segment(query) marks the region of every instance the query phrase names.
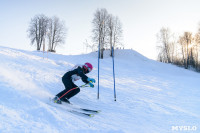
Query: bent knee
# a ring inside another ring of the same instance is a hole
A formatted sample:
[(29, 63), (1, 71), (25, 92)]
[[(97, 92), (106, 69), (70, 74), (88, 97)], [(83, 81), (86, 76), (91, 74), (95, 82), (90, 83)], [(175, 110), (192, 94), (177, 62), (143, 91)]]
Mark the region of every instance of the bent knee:
[(77, 88), (76, 91), (79, 92), (80, 92), (80, 88)]

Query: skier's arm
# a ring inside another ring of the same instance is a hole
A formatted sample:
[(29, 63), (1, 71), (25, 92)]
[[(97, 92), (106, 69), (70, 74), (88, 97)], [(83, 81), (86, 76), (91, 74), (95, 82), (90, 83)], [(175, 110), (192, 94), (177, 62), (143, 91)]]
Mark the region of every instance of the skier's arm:
[(89, 78), (83, 73), (83, 69), (82, 71), (81, 67), (79, 67), (77, 68), (78, 74), (81, 78), (83, 82), (88, 83), (90, 82), (87, 80)]

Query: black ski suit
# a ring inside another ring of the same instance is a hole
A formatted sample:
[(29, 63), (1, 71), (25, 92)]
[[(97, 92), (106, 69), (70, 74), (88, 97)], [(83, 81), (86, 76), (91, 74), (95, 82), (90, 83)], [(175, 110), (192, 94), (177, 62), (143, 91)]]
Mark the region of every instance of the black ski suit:
[[(80, 92), (80, 88), (77, 87), (73, 82), (72, 76), (80, 76), (83, 82), (88, 83), (90, 83), (87, 80), (88, 78), (85, 74), (83, 70), (79, 65), (76, 69), (69, 71), (63, 75), (65, 76), (62, 77), (62, 81), (65, 87), (66, 88), (55, 96), (59, 97), (62, 102), (63, 100), (64, 102), (65, 98), (69, 99), (75, 95)], [(63, 96), (63, 93), (64, 94), (66, 95)], [(62, 95), (63, 97), (61, 98), (60, 98)]]

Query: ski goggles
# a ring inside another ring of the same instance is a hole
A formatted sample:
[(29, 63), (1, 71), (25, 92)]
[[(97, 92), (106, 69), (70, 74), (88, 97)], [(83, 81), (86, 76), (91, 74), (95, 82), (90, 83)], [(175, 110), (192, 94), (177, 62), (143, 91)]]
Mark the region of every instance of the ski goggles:
[(85, 64), (84, 67), (90, 72), (92, 69), (90, 67), (89, 68), (87, 64)]

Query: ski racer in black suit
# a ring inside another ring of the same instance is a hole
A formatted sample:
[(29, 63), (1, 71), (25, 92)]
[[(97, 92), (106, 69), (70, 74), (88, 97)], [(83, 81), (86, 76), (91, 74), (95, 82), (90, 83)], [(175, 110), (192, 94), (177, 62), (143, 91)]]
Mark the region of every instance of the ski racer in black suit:
[(70, 98), (74, 96), (80, 92), (80, 88), (75, 85), (74, 82), (80, 79), (82, 79), (83, 82), (87, 84), (89, 84), (90, 87), (94, 87), (93, 83), (95, 83), (95, 79), (87, 77), (86, 74), (92, 71), (93, 67), (90, 63), (86, 63), (83, 65), (78, 65), (73, 68), (70, 71), (66, 72), (62, 78), (62, 81), (65, 87), (65, 89), (56, 95), (57, 96), (53, 99), (54, 101), (55, 102), (61, 104), (63, 102), (70, 103), (69, 100)]

